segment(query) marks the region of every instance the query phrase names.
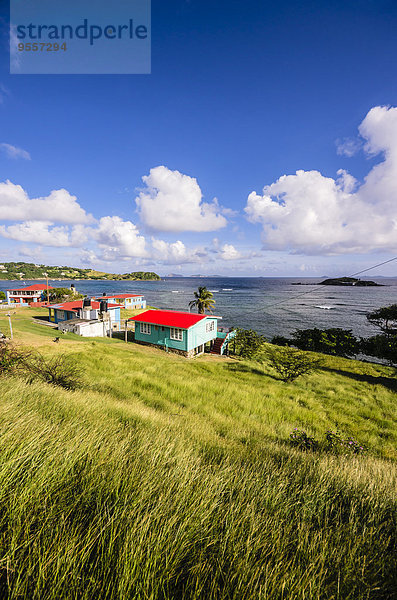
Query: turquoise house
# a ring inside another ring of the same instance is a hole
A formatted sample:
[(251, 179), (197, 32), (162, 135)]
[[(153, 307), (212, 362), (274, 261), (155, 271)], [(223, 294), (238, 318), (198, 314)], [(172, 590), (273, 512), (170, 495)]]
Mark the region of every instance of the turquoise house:
[(214, 340), (217, 336), (217, 321), (222, 317), (163, 310), (148, 310), (128, 320), (135, 322), (135, 341), (144, 344), (158, 346), (166, 350), (178, 353), (189, 358), (204, 352), (205, 344)]
[(126, 309), (142, 309), (146, 308), (146, 301), (142, 294), (122, 293), (117, 293), (115, 294), (108, 294), (110, 295), (103, 294), (103, 296), (97, 298), (97, 300), (105, 300), (122, 305)]

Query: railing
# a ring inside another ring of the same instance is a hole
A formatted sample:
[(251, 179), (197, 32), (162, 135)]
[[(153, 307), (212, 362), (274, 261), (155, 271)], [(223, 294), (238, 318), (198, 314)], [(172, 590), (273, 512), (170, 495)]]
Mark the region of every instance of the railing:
[(219, 329), (217, 332), (217, 337), (223, 339), (223, 342), (220, 349), (220, 354), (222, 355), (226, 349), (227, 345), (228, 344), (230, 340), (234, 338), (236, 334), (236, 330), (227, 330)]

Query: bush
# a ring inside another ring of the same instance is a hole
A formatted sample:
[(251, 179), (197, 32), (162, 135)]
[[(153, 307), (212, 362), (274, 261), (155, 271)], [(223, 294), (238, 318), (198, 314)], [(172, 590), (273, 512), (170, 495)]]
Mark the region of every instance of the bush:
[(71, 390), (78, 388), (81, 383), (82, 369), (76, 363), (72, 362), (71, 358), (64, 355), (61, 355), (50, 358), (46, 358), (38, 353), (28, 361), (27, 368), (28, 371), (34, 379), (40, 379), (48, 383), (62, 387)]
[(397, 336), (389, 336), (385, 334), (379, 334), (368, 338), (361, 338), (361, 352), (366, 355), (374, 357), (388, 361), (389, 365), (397, 365)]
[(234, 340), (234, 346), (236, 349), (236, 354), (244, 358), (255, 359), (259, 353), (263, 350), (263, 347), (267, 339), (253, 330), (248, 330), (237, 328), (236, 333)]
[(6, 298), (6, 294), (2, 291), (0, 291), (0, 300), (5, 300)]
[[(73, 293), (72, 289), (61, 287), (57, 288), (53, 288), (48, 290), (49, 302), (58, 302), (68, 300), (75, 300), (83, 298), (83, 295), (77, 293)], [(43, 294), (44, 300), (47, 300), (47, 290), (44, 290)]]
[(297, 447), (301, 450), (306, 450), (304, 451), (310, 450), (312, 451), (317, 449), (319, 444), (315, 438), (308, 436), (305, 431), (294, 428), (294, 431), (290, 435), (291, 443)]
[(0, 341), (0, 376), (11, 375), (24, 372), (31, 353), (25, 349), (22, 349), (8, 342)]
[(293, 341), (290, 339), (283, 336), (277, 335), (270, 340), (270, 342), (271, 344), (281, 346), (289, 346), (293, 344)]
[(367, 449), (364, 445), (355, 440), (351, 437), (343, 438), (341, 433), (337, 431), (332, 431), (328, 430), (325, 434), (325, 438), (324, 442), (318, 441), (313, 437), (307, 435), (306, 431), (295, 428), (290, 434), (290, 440), (292, 444), (302, 450), (308, 451), (323, 450), (345, 455), (349, 453), (356, 454), (363, 454)]
[(0, 342), (0, 376), (15, 375), (20, 375), (26, 378), (31, 382), (35, 380), (41, 380), (70, 390), (78, 388), (81, 382), (82, 370), (78, 365), (72, 362), (71, 358), (64, 355), (61, 355), (50, 358), (46, 358), (39, 353), (15, 346), (9, 343), (4, 342)]
[(317, 359), (304, 352), (288, 347), (281, 349), (269, 349), (266, 351), (266, 355), (271, 365), (279, 375), (281, 380), (285, 382), (290, 382), (303, 375), (311, 373), (319, 368), (322, 363), (320, 359)]
[(355, 356), (359, 351), (359, 340), (353, 335), (351, 330), (345, 330), (341, 328), (330, 328), (323, 330), (316, 328), (311, 329), (297, 330), (292, 334), (292, 344), (302, 350), (307, 350), (332, 355), (347, 357)]

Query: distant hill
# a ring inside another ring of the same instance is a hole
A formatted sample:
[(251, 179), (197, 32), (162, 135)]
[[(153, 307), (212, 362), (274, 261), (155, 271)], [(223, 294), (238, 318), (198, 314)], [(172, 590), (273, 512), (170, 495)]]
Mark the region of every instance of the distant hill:
[(47, 275), (49, 279), (68, 280), (90, 279), (99, 280), (160, 280), (160, 276), (153, 272), (143, 272), (143, 271), (120, 274), (109, 273), (95, 270), (63, 266), (50, 266), (21, 262), (9, 262), (0, 264), (0, 280), (32, 280), (36, 279), (43, 280)]

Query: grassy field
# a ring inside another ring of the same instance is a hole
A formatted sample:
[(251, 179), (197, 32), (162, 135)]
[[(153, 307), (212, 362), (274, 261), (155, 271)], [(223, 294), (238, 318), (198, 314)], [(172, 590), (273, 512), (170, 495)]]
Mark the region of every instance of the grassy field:
[[(396, 539), (397, 435), (396, 382), (393, 368), (328, 357), (321, 371), (288, 384), (280, 382), (270, 367), (208, 355), (191, 360), (115, 339), (83, 339), (67, 333), (54, 345), (54, 330), (30, 321), (41, 310), (19, 309), (12, 315), (15, 340), (48, 355), (66, 353), (85, 369), (80, 389), (71, 392), (42, 383), (29, 383), (17, 378), (1, 379), (0, 431), (0, 597), (10, 599), (214, 599), (379, 600), (396, 598), (397, 580)], [(356, 438), (370, 449), (365, 456), (335, 456), (323, 452), (305, 453), (291, 447), (287, 438), (294, 426), (320, 438), (329, 427)], [(0, 330), (8, 334), (8, 321), (0, 311)]]

